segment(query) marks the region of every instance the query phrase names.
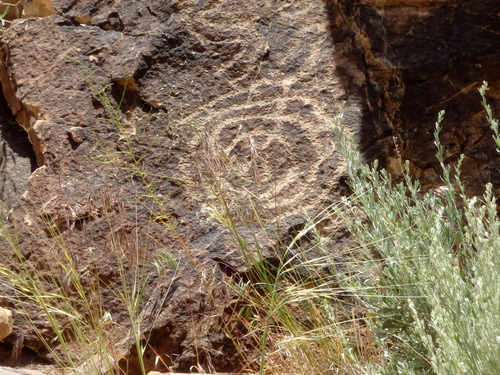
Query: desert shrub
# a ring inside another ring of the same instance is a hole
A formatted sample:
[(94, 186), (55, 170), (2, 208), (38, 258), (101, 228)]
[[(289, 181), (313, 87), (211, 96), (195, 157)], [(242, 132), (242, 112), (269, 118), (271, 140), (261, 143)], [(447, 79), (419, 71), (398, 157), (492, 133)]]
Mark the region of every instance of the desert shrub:
[[(383, 360), (369, 370), (377, 373), (424, 374), (494, 374), (500, 367), (500, 252), (500, 222), (491, 184), (487, 184), (483, 197), (467, 197), (460, 176), (461, 158), (454, 168), (444, 163), (445, 150), (439, 141), (440, 125), (444, 113), (440, 112), (435, 133), (436, 156), (442, 168), (442, 185), (424, 192), (418, 181), (410, 177), (409, 166), (406, 162), (404, 180), (396, 183), (385, 170), (380, 170), (376, 162), (371, 165), (364, 165), (358, 152), (354, 150), (352, 137), (342, 130), (336, 131), (343, 153), (347, 160), (350, 185), (354, 193), (352, 199), (344, 202), (347, 210), (339, 211), (346, 219), (351, 232), (365, 250), (361, 273), (344, 286), (370, 310), (372, 330), (383, 352)], [(480, 89), (489, 124), (493, 130), (495, 143), (500, 148), (498, 125), (485, 99), (486, 82)]]

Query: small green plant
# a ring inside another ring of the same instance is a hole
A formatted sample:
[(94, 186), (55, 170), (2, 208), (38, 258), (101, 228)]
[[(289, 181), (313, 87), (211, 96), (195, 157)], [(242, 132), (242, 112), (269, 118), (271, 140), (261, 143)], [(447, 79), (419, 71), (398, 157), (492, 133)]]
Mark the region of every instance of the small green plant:
[(3, 31), (6, 26), (7, 23), (11, 23), (12, 21), (7, 20), (6, 17), (8, 14), (10, 10), (10, 5), (6, 5), (4, 12), (0, 15), (0, 22), (1, 26), (0, 30), (2, 30)]
[[(439, 141), (440, 125), (445, 113), (441, 112), (436, 124), (435, 139), (438, 160), (442, 168), (442, 185), (428, 191), (422, 191), (419, 183), (410, 177), (408, 162), (403, 182), (395, 183), (386, 171), (378, 169), (377, 164), (363, 166), (358, 152), (354, 150), (352, 137), (339, 128), (336, 132), (343, 152), (348, 162), (348, 171), (354, 199), (343, 202), (349, 210), (337, 211), (345, 217), (352, 233), (365, 249), (365, 260), (357, 281), (345, 286), (367, 307), (373, 316), (371, 327), (384, 353), (383, 361), (370, 369), (375, 373), (400, 374), (494, 374), (500, 367), (500, 263), (500, 223), (491, 184), (487, 184), (483, 197), (467, 197), (460, 176), (461, 157), (455, 168), (444, 164), (445, 149)], [(485, 100), (486, 82), (480, 90), (496, 144), (500, 147), (498, 124)], [(339, 115), (337, 125), (342, 122)]]

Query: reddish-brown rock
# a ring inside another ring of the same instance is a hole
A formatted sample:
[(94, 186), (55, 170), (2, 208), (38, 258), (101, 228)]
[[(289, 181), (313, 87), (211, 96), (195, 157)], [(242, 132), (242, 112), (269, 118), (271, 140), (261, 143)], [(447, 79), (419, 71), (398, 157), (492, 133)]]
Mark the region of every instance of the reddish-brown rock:
[(0, 307), (0, 341), (1, 341), (12, 333), (13, 326), (12, 319), (12, 313), (10, 310), (6, 309)]
[(353, 87), (365, 92), (362, 129), (360, 143), (369, 159), (379, 158), (396, 173), (399, 154), (405, 160), (410, 160), (414, 174), (425, 184), (436, 184), (440, 170), (436, 160), (433, 135), (437, 112), (446, 110), (441, 140), (447, 150), (447, 162), (455, 162), (461, 153), (465, 154), (462, 174), (470, 194), (481, 194), (486, 183), (492, 181), (496, 187), (500, 187), (499, 161), (482, 106), (478, 90), (484, 80), (489, 82), (491, 89), (487, 94), (496, 114), (500, 111), (499, 101), (500, 71), (498, 67), (499, 53), (500, 3), (494, 0), (480, 1), (395, 1), (331, 1), (331, 18), (334, 25), (333, 33), (345, 48), (338, 49), (336, 60), (351, 78)]
[[(431, 135), (438, 110), (448, 109), (443, 138), (451, 161), (460, 152), (466, 152), (465, 177), (480, 182), (498, 178), (494, 147), (482, 115), (476, 90), (483, 78), (498, 88), (498, 1), (427, 0), (423, 1), (299, 1), (233, 0), (125, 1), (113, 2), (61, 0), (21, 2), (10, 16), (33, 17), (15, 21), (3, 36), (0, 75), (4, 96), (10, 108), (2, 112), (2, 197), (6, 206), (3, 219), (10, 229), (16, 222), (22, 255), (41, 273), (52, 276), (63, 293), (73, 295), (67, 274), (54, 255), (63, 244), (81, 275), (97, 275), (102, 285), (103, 304), (115, 323), (112, 340), (120, 344), (116, 355), (130, 361), (130, 374), (137, 368), (133, 346), (128, 340), (128, 316), (115, 291), (120, 287), (119, 268), (141, 272), (146, 286), (140, 312), (149, 343), (145, 356), (147, 370), (154, 370), (158, 353), (170, 369), (187, 371), (193, 366), (213, 365), (218, 371), (238, 370), (239, 358), (223, 328), (222, 310), (230, 305), (221, 280), (227, 276), (248, 277), (249, 270), (243, 256), (214, 215), (218, 193), (223, 193), (243, 239), (259, 242), (260, 250), (270, 263), (280, 263), (280, 250), (304, 224), (299, 205), (314, 214), (336, 200), (344, 164), (331, 140), (331, 121), (344, 99), (348, 100), (346, 123), (357, 132), (367, 159), (379, 158), (391, 168), (397, 155), (394, 144), (424, 183), (432, 183), (435, 175)], [(16, 312), (18, 331), (10, 343), (21, 343), (45, 356), (41, 343)], [(154, 259), (166, 250), (178, 266), (158, 275), (153, 266)], [(40, 329), (51, 334), (42, 315), (32, 312)], [(2, 259), (12, 260), (12, 249), (2, 247)], [(264, 225), (252, 221), (252, 208), (257, 211)], [(490, 90), (490, 99), (498, 99), (498, 89)], [(480, 191), (480, 184), (469, 184), (472, 191)], [(99, 96), (105, 92), (109, 103)]]
[[(148, 369), (153, 369), (157, 352), (174, 369), (187, 371), (191, 366), (210, 362), (220, 371), (237, 369), (239, 360), (213, 306), (223, 307), (221, 260), (230, 264), (240, 273), (248, 270), (241, 253), (212, 215), (211, 206), (219, 204), (205, 186), (216, 182), (238, 216), (236, 204), (250, 211), (249, 198), (254, 196), (258, 213), (266, 226), (281, 224), (272, 238), (262, 229), (257, 237), (265, 257), (277, 259), (281, 241), (304, 223), (298, 206), (316, 212), (332, 201), (336, 181), (342, 172), (342, 162), (331, 140), (332, 122), (344, 93), (336, 71), (326, 6), (310, 2), (229, 1), (212, 2), (196, 1), (123, 1), (112, 5), (53, 0), (56, 15), (18, 20), (5, 32), (1, 74), (4, 95), (16, 119), (29, 135), (38, 166), (31, 175), (26, 171), (27, 184), (19, 206), (9, 215), (11, 223), (17, 218), (25, 219), (24, 234), (44, 230), (33, 239), (23, 236), (22, 251), (32, 264), (50, 264), (47, 270), (64, 284), (64, 274), (50, 253), (56, 241), (64, 240), (79, 268), (92, 270), (112, 289), (118, 287), (118, 262), (112, 253), (112, 239), (120, 238), (120, 249), (128, 254), (126, 266), (132, 268), (135, 254), (142, 260), (141, 272), (149, 279), (141, 308), (146, 332), (151, 332), (146, 359)], [(111, 116), (84, 75), (91, 72), (105, 89), (114, 109), (125, 91), (121, 108), (115, 113), (124, 131), (105, 119)], [(126, 337), (127, 316), (116, 295), (104, 290), (104, 302), (116, 323), (123, 325), (122, 337), (114, 337), (118, 341)], [(167, 275), (155, 276), (152, 261), (159, 251), (168, 251), (178, 264), (177, 271), (167, 270)], [(42, 350), (31, 332), (23, 331), (29, 348)], [(148, 174), (142, 181), (131, 160), (143, 156), (140, 168)], [(153, 181), (157, 202), (143, 195), (150, 193), (143, 184)], [(241, 233), (253, 237), (240, 216)], [(165, 229), (175, 222), (176, 232)]]

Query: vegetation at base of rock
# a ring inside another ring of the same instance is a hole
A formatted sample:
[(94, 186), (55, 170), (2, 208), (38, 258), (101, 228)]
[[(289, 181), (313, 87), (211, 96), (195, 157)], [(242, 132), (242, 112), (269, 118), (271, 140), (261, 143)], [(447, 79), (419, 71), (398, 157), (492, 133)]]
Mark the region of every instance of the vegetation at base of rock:
[[(216, 189), (212, 192), (220, 199), (212, 207), (214, 218), (228, 230), (228, 234), (247, 262), (248, 270), (244, 275), (233, 274), (225, 280), (225, 285), (238, 296), (231, 304), (231, 309), (220, 313), (226, 315), (226, 329), (238, 348), (250, 348), (254, 350), (240, 350), (248, 363), (248, 367), (262, 374), (317, 374), (338, 372), (353, 373), (361, 362), (366, 362), (376, 357), (377, 351), (369, 342), (361, 344), (359, 339), (362, 335), (366, 339), (366, 325), (363, 317), (356, 316), (357, 303), (351, 299), (339, 285), (337, 266), (334, 257), (324, 245), (317, 227), (322, 221), (341, 220), (336, 213), (341, 207), (331, 206), (312, 218), (303, 212), (308, 222), (285, 244), (277, 234), (279, 224), (263, 222), (254, 207), (251, 217), (242, 215), (243, 209), (235, 206), (235, 200)], [(270, 255), (265, 249), (265, 245), (257, 241), (259, 231), (266, 233), (271, 243), (275, 244)]]
[[(480, 197), (467, 197), (460, 178), (461, 158), (453, 169), (444, 162), (445, 149), (439, 141), (440, 124), (445, 112), (441, 112), (436, 124), (435, 139), (438, 160), (443, 170), (441, 186), (425, 192), (417, 181), (410, 177), (408, 162), (403, 182), (396, 183), (387, 172), (378, 170), (376, 163), (371, 166), (361, 164), (359, 155), (352, 147), (352, 138), (337, 130), (341, 146), (349, 163), (348, 170), (351, 186), (354, 192), (353, 199), (344, 202), (354, 216), (352, 220), (343, 210), (351, 231), (365, 250), (362, 271), (345, 286), (370, 310), (372, 332), (383, 353), (380, 363), (369, 368), (372, 372), (387, 374), (477, 374), (496, 373), (500, 367), (499, 347), (500, 329), (497, 323), (500, 317), (500, 222), (491, 184), (486, 185), (484, 195)], [(499, 147), (498, 123), (494, 118), (485, 98), (487, 87), (485, 82), (480, 90), (494, 139)]]
[[(99, 274), (99, 270), (81, 266), (57, 232), (50, 236), (57, 239), (50, 251), (50, 263), (31, 263), (22, 252), (15, 227), (11, 229), (3, 225), (0, 230), (0, 238), (11, 246), (14, 259), (0, 265), (0, 284), (3, 290), (7, 292), (2, 298), (10, 301), (31, 323), (40, 340), (45, 347), (49, 359), (63, 369), (75, 374), (122, 374), (128, 371), (120, 362), (127, 354), (131, 340), (142, 353), (147, 342), (148, 332), (144, 332), (143, 315), (141, 308), (143, 295), (149, 279), (142, 266), (144, 262), (137, 239), (132, 236), (123, 237), (123, 233), (110, 231), (111, 236), (109, 254), (116, 262), (117, 280), (113, 280), (113, 285), (108, 285), (107, 276)], [(128, 328), (117, 323), (103, 302), (106, 289), (112, 291), (118, 304), (122, 304), (129, 317)], [(161, 269), (175, 266), (170, 259), (167, 265), (164, 257), (156, 259), (156, 265)], [(47, 229), (54, 230), (50, 222), (46, 227), (33, 230), (32, 236), (43, 235)], [(144, 364), (140, 361), (142, 374), (146, 374)], [(33, 318), (33, 310), (38, 311), (38, 318)], [(38, 320), (42, 318), (42, 329)], [(118, 341), (119, 336), (126, 339)]]
[[(259, 237), (254, 232), (269, 230), (269, 226), (260, 222), (254, 209), (251, 221), (241, 208), (234, 210), (234, 200), (215, 189), (213, 194), (219, 196), (219, 206), (213, 207), (214, 215), (225, 228), (248, 262), (249, 271), (245, 279), (230, 277), (226, 282), (238, 296), (232, 315), (227, 321), (237, 346), (253, 345), (259, 352), (259, 373), (294, 374), (327, 373), (372, 374), (475, 374), (494, 373), (500, 366), (498, 352), (500, 333), (496, 323), (500, 317), (500, 257), (500, 222), (491, 184), (486, 185), (483, 197), (468, 197), (461, 181), (460, 168), (463, 158), (453, 167), (444, 163), (445, 150), (439, 139), (444, 112), (440, 112), (435, 133), (436, 157), (442, 168), (442, 185), (426, 191), (410, 175), (409, 164), (403, 162), (403, 181), (397, 182), (376, 163), (364, 165), (353, 138), (341, 127), (342, 114), (335, 119), (338, 144), (347, 160), (350, 185), (354, 193), (340, 204), (328, 208), (307, 223), (288, 243), (275, 248), (276, 263), (268, 263), (262, 244), (244, 239)], [(339, 270), (333, 256), (323, 245), (317, 230), (323, 220), (343, 218), (362, 249), (359, 261), (348, 264), (348, 272)], [(485, 82), (480, 91), (495, 141), (499, 139), (498, 125), (485, 98), (487, 87)], [(233, 334), (238, 321), (245, 329), (239, 338)], [(308, 252), (323, 251), (323, 256), (311, 257)], [(235, 223), (247, 222), (246, 231)], [(255, 234), (250, 236), (244, 234), (247, 230)]]
[[(444, 162), (445, 149), (439, 141), (440, 124), (445, 113), (440, 113), (435, 132), (437, 159), (442, 167), (442, 185), (426, 191), (410, 175), (408, 162), (404, 167), (403, 181), (397, 182), (376, 163), (364, 165), (352, 137), (342, 128), (342, 113), (334, 119), (338, 144), (348, 163), (349, 181), (353, 194), (339, 203), (329, 206), (313, 217), (303, 210), (305, 224), (285, 240), (279, 233), (279, 221), (266, 221), (260, 215), (255, 196), (248, 190), (248, 207), (243, 207), (223, 188), (215, 173), (209, 177), (200, 170), (200, 182), (212, 197), (209, 203), (212, 220), (223, 227), (246, 263), (247, 273), (234, 270), (221, 259), (217, 260), (226, 277), (221, 278), (211, 270), (199, 268), (203, 284), (211, 293), (226, 296), (225, 305), (218, 306), (221, 323), (246, 365), (246, 370), (266, 374), (342, 373), (347, 374), (471, 374), (494, 373), (500, 366), (498, 362), (500, 295), (500, 221), (491, 185), (486, 185), (483, 197), (468, 197), (460, 179), (461, 158), (453, 169)], [(12, 264), (0, 267), (0, 284), (11, 290), (10, 299), (27, 309), (36, 307), (49, 322), (54, 335), (49, 339), (39, 330), (40, 338), (56, 362), (75, 373), (127, 373), (117, 365), (120, 358), (126, 355), (118, 343), (113, 341), (113, 331), (119, 330), (101, 302), (102, 288), (108, 286), (99, 275), (88, 269), (80, 269), (57, 233), (51, 233), (56, 245), (52, 250), (54, 263), (65, 275), (63, 285), (59, 277), (47, 278), (29, 263), (20, 249), (16, 233), (2, 227), (1, 236), (12, 248), (15, 258)], [(129, 314), (131, 338), (135, 346), (142, 374), (147, 373), (142, 358), (148, 342), (141, 318), (141, 301), (149, 280), (141, 271), (140, 244), (134, 244), (133, 258), (124, 263), (123, 240), (118, 232), (111, 242), (118, 266), (118, 288), (114, 292)], [(125, 152), (109, 153), (101, 148), (100, 160), (120, 166), (142, 182), (145, 193), (137, 197), (138, 204), (150, 203), (167, 229), (175, 232), (175, 224), (162, 209), (162, 198), (156, 195), (154, 184), (167, 177), (148, 174), (141, 163), (146, 154), (136, 158), (130, 146), (131, 139), (120, 127), (119, 112), (110, 112), (107, 120), (113, 122), (129, 147)], [(360, 245), (358, 261), (340, 265), (326, 244), (320, 230), (323, 222), (344, 220)], [(487, 87), (485, 83), (480, 91), (495, 141), (500, 149), (498, 125), (485, 98)], [(152, 264), (159, 274), (176, 266), (174, 258), (166, 251)], [(108, 111), (115, 111), (105, 95), (106, 87), (97, 86), (90, 74), (88, 78)], [(188, 246), (184, 246), (191, 263), (200, 267)], [(128, 279), (124, 270), (136, 266), (133, 280)], [(216, 162), (228, 164), (223, 169), (231, 170), (228, 160), (221, 156)], [(197, 371), (213, 370), (198, 364)]]

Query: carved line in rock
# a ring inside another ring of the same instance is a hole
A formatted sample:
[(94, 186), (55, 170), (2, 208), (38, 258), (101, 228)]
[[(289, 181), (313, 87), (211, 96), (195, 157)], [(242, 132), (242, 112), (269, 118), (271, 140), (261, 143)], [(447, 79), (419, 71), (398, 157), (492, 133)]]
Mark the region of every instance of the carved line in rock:
[[(291, 197), (288, 191), (291, 180), (295, 186), (314, 184), (323, 163), (330, 157), (334, 148), (327, 138), (332, 114), (330, 108), (324, 108), (312, 95), (292, 93), (294, 94), (280, 94), (272, 99), (250, 98), (242, 103), (229, 104), (224, 96), (202, 106), (195, 115), (184, 118), (180, 123), (184, 124), (201, 122), (208, 124), (211, 132), (243, 176), (251, 176), (253, 163), (249, 162), (252, 144), (258, 154), (262, 153), (268, 156), (259, 160), (258, 167), (262, 167), (261, 176), (263, 186), (275, 185), (274, 189), (262, 193), (261, 199), (272, 201), (274, 196), (287, 197), (287, 205), (304, 205), (303, 197)], [(304, 109), (298, 122), (298, 112), (290, 112), (290, 107), (298, 105), (299, 110)], [(257, 82), (248, 91), (252, 92), (253, 88), (262, 86), (264, 82)], [(321, 153), (308, 152), (308, 150), (323, 150)], [(294, 141), (288, 139), (293, 134)], [(277, 156), (270, 159), (269, 154)], [(205, 115), (197, 120), (201, 113)], [(327, 137), (321, 137), (322, 132)], [(325, 144), (320, 144), (321, 139)]]

